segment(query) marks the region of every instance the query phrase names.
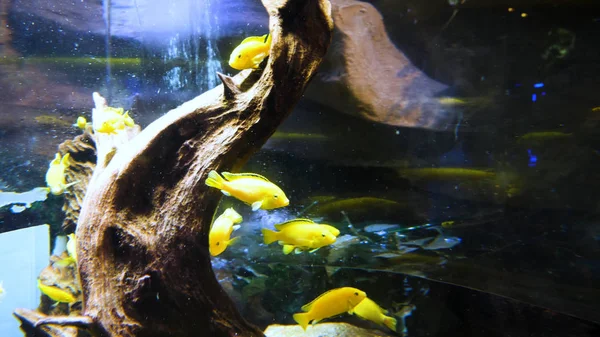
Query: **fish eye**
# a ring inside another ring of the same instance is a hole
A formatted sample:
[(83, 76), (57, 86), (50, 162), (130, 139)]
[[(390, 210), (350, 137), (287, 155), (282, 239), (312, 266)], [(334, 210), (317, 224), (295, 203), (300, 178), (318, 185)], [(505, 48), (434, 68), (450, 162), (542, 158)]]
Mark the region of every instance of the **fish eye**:
[(353, 293), (357, 296), (359, 295), (358, 292)]
[(238, 58), (241, 58), (241, 54), (240, 55), (239, 53)]
[(278, 195), (276, 195), (272, 196), (276, 199), (278, 198)]
[(220, 244), (220, 242), (217, 242), (216, 245), (219, 246)]
[(327, 236), (323, 233), (322, 236), (323, 237)]

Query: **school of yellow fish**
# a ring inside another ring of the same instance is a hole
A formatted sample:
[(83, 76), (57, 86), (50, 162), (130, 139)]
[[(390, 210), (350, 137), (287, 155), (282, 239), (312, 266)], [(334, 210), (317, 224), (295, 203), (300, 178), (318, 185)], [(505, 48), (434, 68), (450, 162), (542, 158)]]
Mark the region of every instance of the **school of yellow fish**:
[[(314, 300), (300, 309), (305, 312), (293, 315), (294, 320), (305, 330), (311, 322), (315, 324), (324, 319), (345, 313), (354, 314), (362, 318), (396, 331), (396, 319), (386, 315), (387, 311), (378, 306), (373, 300), (369, 299), (364, 291), (350, 287), (342, 287), (325, 292)], [(289, 205), (289, 200), (282, 189), (263, 176), (253, 173), (234, 173), (210, 171), (205, 182), (206, 185), (220, 190), (224, 195), (233, 197), (252, 207), (253, 212), (259, 209), (269, 210)], [(333, 244), (340, 232), (336, 227), (326, 224), (319, 224), (310, 219), (298, 218), (274, 225), (276, 230), (263, 228), (262, 232), (265, 245), (277, 242), (283, 247), (283, 253), (287, 255), (293, 252), (299, 254), (305, 251), (314, 252), (323, 247)], [(239, 237), (231, 238), (231, 234), (239, 227), (243, 220), (242, 216), (232, 208), (228, 208), (212, 222), (209, 234), (209, 251), (212, 256), (217, 256), (224, 252), (228, 246), (237, 241)]]
[[(79, 116), (73, 126), (85, 131), (89, 128), (95, 133), (112, 135), (110, 134), (116, 134), (120, 131), (135, 125), (133, 118), (129, 116), (129, 112), (122, 108), (106, 107), (92, 123), (89, 123), (84, 116)], [(45, 177), (48, 191), (55, 195), (60, 195), (66, 192), (68, 188), (78, 183), (79, 181), (66, 183), (65, 171), (70, 165), (70, 154), (68, 153), (63, 156), (59, 153), (56, 153), (55, 157), (50, 163)]]
[[(309, 303), (301, 307), (301, 312), (294, 314), (293, 318), (305, 331), (310, 324), (316, 324), (322, 320), (346, 313), (357, 316), (396, 331), (397, 320), (359, 289), (351, 287), (342, 287), (326, 291)], [(282, 189), (263, 176), (253, 173), (236, 173), (211, 171), (205, 181), (206, 185), (220, 190), (224, 195), (236, 198), (251, 207), (252, 211), (263, 210), (271, 210), (288, 206), (290, 201)], [(334, 244), (341, 231), (334, 226), (317, 223), (307, 218), (296, 218), (274, 225), (275, 229), (262, 228), (263, 241), (267, 245), (276, 242), (282, 246), (283, 254), (308, 252), (313, 253), (319, 249)], [(251, 36), (243, 40), (232, 52), (229, 59), (229, 65), (236, 70), (257, 69), (269, 54), (272, 40), (271, 33), (260, 36)], [(209, 233), (209, 251), (212, 256), (218, 256), (241, 237), (230, 237), (241, 225), (243, 218), (233, 207), (228, 208), (212, 222)], [(135, 126), (135, 122), (123, 108), (106, 107), (90, 124), (83, 116), (78, 117), (73, 126), (82, 130), (100, 134), (113, 135), (126, 128)], [(492, 171), (460, 168), (426, 168), (414, 169), (404, 168), (398, 170), (398, 174), (407, 179), (445, 180), (452, 179), (463, 179), (480, 180), (494, 178), (496, 173)], [(65, 171), (70, 165), (70, 154), (56, 153), (55, 157), (50, 163), (45, 178), (48, 191), (55, 195), (63, 194), (79, 181), (66, 183)], [(38, 278), (38, 286), (41, 292), (57, 303), (73, 303), (77, 300), (72, 293), (54, 286), (44, 284)], [(573, 134), (557, 131), (527, 133), (519, 138), (520, 143), (551, 139), (571, 138)], [(59, 267), (77, 263), (75, 234), (69, 234), (66, 247), (68, 256), (54, 263)], [(464, 105), (470, 103), (464, 100), (450, 97), (443, 97), (438, 101), (443, 105)], [(381, 204), (390, 201), (379, 199), (359, 198), (335, 202), (355, 203), (364, 203), (371, 201)], [(0, 280), (0, 300), (7, 294)], [(441, 224), (444, 228), (453, 226), (454, 221), (446, 221)], [(39, 117), (38, 122), (51, 123), (56, 121)], [(326, 213), (327, 208), (320, 211)]]
[[(93, 121), (93, 123), (89, 123), (84, 116), (79, 116), (73, 126), (85, 131), (92, 133), (105, 134), (111, 135), (127, 128), (135, 126), (135, 122), (123, 108), (106, 107)], [(71, 164), (71, 160), (70, 153), (66, 153), (63, 157), (60, 153), (56, 153), (55, 157), (50, 163), (45, 178), (48, 191), (55, 195), (60, 195), (64, 193), (68, 193), (68, 188), (78, 183), (77, 181), (67, 183), (66, 178), (66, 171)], [(40, 291), (54, 301), (60, 303), (73, 303), (77, 301), (74, 295), (67, 291), (51, 285), (44, 284), (38, 278), (38, 287)], [(76, 238), (74, 233), (68, 235), (68, 241), (66, 247), (68, 256), (54, 263), (56, 267), (63, 267), (77, 263), (76, 244)], [(0, 283), (0, 297), (4, 292)]]
[[(364, 291), (350, 287), (344, 287), (327, 291), (300, 309), (305, 312), (293, 315), (294, 319), (305, 331), (311, 321), (313, 325), (322, 320), (345, 313), (353, 314), (396, 331), (396, 319), (385, 315), (387, 311), (378, 306), (373, 300), (369, 299)], [(259, 209), (270, 210), (290, 205), (289, 200), (281, 188), (263, 176), (253, 173), (232, 173), (211, 171), (205, 181), (206, 185), (220, 190), (224, 195), (233, 197), (250, 206), (254, 212)], [(275, 230), (263, 228), (262, 232), (265, 245), (277, 242), (281, 245), (284, 254), (308, 252), (312, 253), (323, 247), (333, 244), (340, 233), (339, 229), (331, 225), (315, 223), (312, 219), (298, 218), (274, 225)], [(271, 43), (271, 34), (260, 36), (252, 36), (245, 39), (230, 54), (229, 65), (236, 70), (255, 69), (268, 56)], [(239, 237), (231, 238), (231, 234), (239, 227), (243, 217), (232, 208), (228, 208), (212, 222), (209, 234), (209, 251), (212, 256), (218, 256), (239, 239)]]

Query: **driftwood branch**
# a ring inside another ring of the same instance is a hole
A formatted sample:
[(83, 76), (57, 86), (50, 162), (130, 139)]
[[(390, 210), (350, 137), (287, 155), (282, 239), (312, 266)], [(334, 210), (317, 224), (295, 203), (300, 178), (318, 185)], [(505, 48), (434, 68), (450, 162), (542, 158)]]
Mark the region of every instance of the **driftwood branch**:
[(84, 316), (54, 316), (56, 317), (51, 317), (43, 319), (38, 320), (35, 324), (36, 327), (47, 325), (74, 326), (87, 329), (93, 327), (95, 323), (90, 317)]
[[(16, 309), (13, 314), (21, 323), (21, 328), (26, 336), (53, 337), (74, 337), (78, 336), (78, 331), (77, 327), (83, 328), (84, 326), (78, 325), (74, 326), (71, 324), (62, 324), (54, 325), (54, 323), (48, 323), (46, 324), (40, 323), (46, 321), (55, 321), (55, 318), (59, 320), (64, 317), (55, 317), (47, 316), (37, 311), (26, 309)], [(89, 328), (89, 326), (84, 327)]]
[[(260, 148), (297, 103), (327, 50), (333, 27), (328, 0), (262, 0), (270, 16), (272, 42), (270, 56), (258, 70), (242, 72), (234, 77), (218, 74), (224, 84), (173, 110), (150, 125), (126, 144), (116, 145), (110, 139), (96, 139), (99, 158), (84, 201), (77, 227), (79, 268), (84, 298), (84, 314), (94, 321), (102, 335), (115, 336), (262, 336), (261, 331), (243, 319), (217, 282), (212, 271), (208, 247), (209, 227), (221, 193), (204, 185), (209, 170), (237, 170), (251, 154)], [(95, 95), (96, 108), (101, 109), (103, 104), (101, 96)]]

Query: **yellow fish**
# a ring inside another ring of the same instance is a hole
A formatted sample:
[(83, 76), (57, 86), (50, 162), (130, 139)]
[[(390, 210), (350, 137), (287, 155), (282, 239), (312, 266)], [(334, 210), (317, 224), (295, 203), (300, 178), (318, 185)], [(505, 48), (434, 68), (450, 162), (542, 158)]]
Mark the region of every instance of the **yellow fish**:
[(326, 224), (318, 224), (311, 220), (312, 219), (302, 218), (298, 218), (296, 219), (290, 220), (280, 224), (276, 225), (275, 226), (276, 229), (281, 230), (285, 227), (287, 227), (299, 225), (314, 224), (318, 225), (327, 230), (336, 237), (339, 236), (340, 232), (336, 227)]
[(54, 301), (61, 303), (72, 303), (76, 302), (76, 298), (70, 293), (57, 287), (53, 286), (49, 286), (42, 284), (38, 278), (38, 286), (42, 293), (44, 294)]
[(93, 121), (93, 127), (95, 131), (108, 134), (116, 134), (116, 131), (125, 129), (125, 127), (133, 127), (135, 124), (134, 120), (129, 116), (128, 112), (124, 112), (123, 108), (106, 107), (100, 115), (99, 113)]
[(251, 206), (253, 211), (260, 209), (268, 210), (283, 207), (289, 205), (289, 200), (281, 189), (264, 177), (253, 173), (243, 173), (235, 174), (227, 172), (222, 173), (223, 177), (215, 171), (211, 171), (208, 176), (205, 182), (208, 186), (213, 187), (218, 189), (227, 196), (232, 196)]
[(67, 153), (62, 159), (60, 153), (56, 153), (54, 160), (52, 160), (49, 166), (48, 170), (46, 174), (46, 182), (49, 189), (52, 194), (57, 195), (64, 193), (66, 189), (75, 184), (79, 182), (79, 181), (74, 182), (67, 184), (65, 177), (65, 169), (69, 167), (70, 153)]
[(98, 132), (108, 134), (117, 134), (117, 128), (115, 125), (108, 122), (103, 122), (102, 125), (95, 131)]
[(81, 116), (79, 117), (78, 117), (75, 124), (72, 125), (82, 130), (85, 130), (87, 123), (87, 121), (85, 117)]
[(368, 298), (364, 298), (359, 304), (354, 307), (354, 314), (360, 317), (371, 321), (375, 323), (380, 325), (384, 325), (395, 332), (396, 328), (397, 321), (395, 318), (384, 315), (388, 313), (388, 312), (377, 305), (375, 302)]
[(228, 208), (212, 224), (209, 235), (209, 251), (212, 256), (217, 256), (226, 250), (227, 247), (239, 239), (239, 237), (231, 239), (230, 238), (232, 232), (240, 227), (239, 225), (234, 225), (243, 221), (243, 217), (232, 208)]
[(234, 49), (230, 56), (229, 65), (236, 70), (242, 70), (251, 68), (256, 69), (261, 62), (269, 55), (271, 43), (271, 34), (267, 34), (262, 36), (252, 36), (245, 39)]
[(309, 250), (313, 252), (320, 248), (331, 244), (336, 241), (336, 232), (339, 236), (339, 230), (332, 226), (317, 224), (307, 219), (297, 219), (275, 225), (275, 228), (280, 231), (278, 232), (267, 229), (262, 229), (265, 244), (269, 244), (278, 241), (283, 247), (283, 251), (286, 255), (295, 250), (298, 253), (305, 250)]
[(355, 307), (367, 297), (366, 293), (358, 289), (350, 287), (343, 287), (330, 290), (324, 293), (311, 302), (305, 305), (301, 308), (304, 313), (297, 313), (293, 315), (294, 320), (305, 330), (311, 321), (315, 324), (321, 320), (347, 312), (351, 315)]

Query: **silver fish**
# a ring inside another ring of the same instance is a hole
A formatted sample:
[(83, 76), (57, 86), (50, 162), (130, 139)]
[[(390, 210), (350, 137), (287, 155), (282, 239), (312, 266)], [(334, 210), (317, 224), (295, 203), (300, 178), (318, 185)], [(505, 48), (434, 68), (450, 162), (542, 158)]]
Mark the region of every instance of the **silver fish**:
[(462, 240), (458, 237), (453, 237), (441, 235), (437, 236), (414, 240), (406, 242), (402, 242), (401, 245), (408, 246), (417, 246), (423, 249), (428, 250), (450, 249), (459, 244)]

